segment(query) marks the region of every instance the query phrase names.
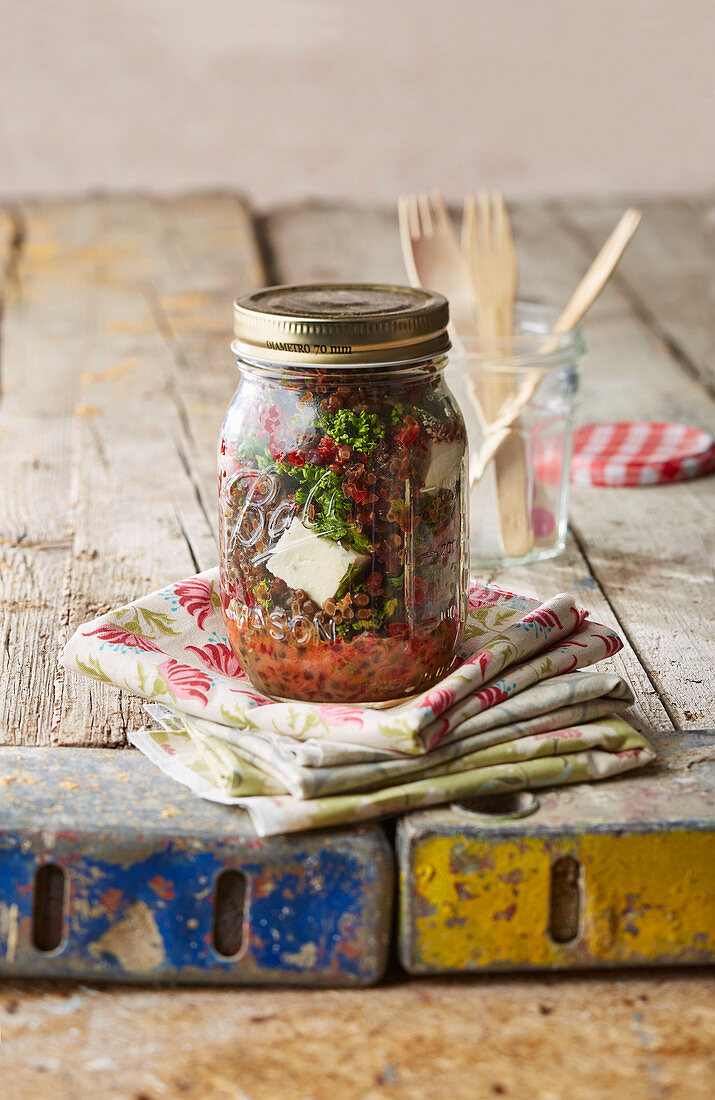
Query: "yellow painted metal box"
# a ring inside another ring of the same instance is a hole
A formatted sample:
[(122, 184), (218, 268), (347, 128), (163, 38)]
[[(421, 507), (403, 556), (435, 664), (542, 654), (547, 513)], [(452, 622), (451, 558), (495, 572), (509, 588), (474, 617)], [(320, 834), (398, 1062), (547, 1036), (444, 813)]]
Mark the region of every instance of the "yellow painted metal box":
[(659, 759), (640, 775), (534, 794), (529, 792), (483, 800), (409, 815), (399, 823), (397, 838), (400, 884), (399, 954), (403, 965), (410, 974), (530, 969), (689, 964), (712, 964), (715, 960), (715, 731), (650, 735)]

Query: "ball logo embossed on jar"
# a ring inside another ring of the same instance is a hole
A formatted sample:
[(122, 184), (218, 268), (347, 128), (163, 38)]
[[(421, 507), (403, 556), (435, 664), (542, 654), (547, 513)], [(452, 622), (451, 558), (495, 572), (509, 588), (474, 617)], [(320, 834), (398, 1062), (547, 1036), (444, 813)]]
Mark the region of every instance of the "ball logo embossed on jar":
[(465, 616), (467, 594), (465, 432), (460, 413), (442, 377), (448, 347), (446, 302), (436, 295), (406, 287), (331, 287), (269, 288), (236, 303), (236, 350), (241, 379), (222, 429), (219, 510), (221, 604), (232, 648), (256, 687), (273, 697), (376, 704), (409, 696), (436, 683), (453, 664)]
[(228, 483), (230, 491), (243, 496), (243, 502), (235, 517), (229, 546), (234, 549), (236, 541), (247, 547), (255, 546), (266, 530), (267, 520), (265, 509), (275, 498), (278, 492), (278, 480), (267, 472), (259, 473), (240, 471)]

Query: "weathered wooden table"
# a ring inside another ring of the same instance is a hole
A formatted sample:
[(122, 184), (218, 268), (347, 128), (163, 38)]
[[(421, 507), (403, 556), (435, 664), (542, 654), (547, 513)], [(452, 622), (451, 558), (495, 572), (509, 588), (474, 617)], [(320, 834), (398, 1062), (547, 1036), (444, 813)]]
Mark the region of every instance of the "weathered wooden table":
[[(58, 648), (79, 623), (147, 590), (215, 563), (215, 447), (221, 416), (237, 381), (230, 351), (231, 301), (236, 294), (268, 282), (327, 280), (404, 281), (394, 212), (339, 206), (297, 206), (255, 215), (237, 196), (220, 194), (173, 199), (111, 198), (73, 202), (19, 203), (0, 212), (1, 363), (0, 374), (0, 742), (25, 745), (126, 746), (126, 730), (141, 720), (137, 703), (104, 686), (63, 676), (56, 663)], [(710, 1098), (712, 1086), (715, 990), (707, 973), (686, 972), (399, 982), (361, 992), (162, 991), (0, 984), (0, 1058), (5, 1068), (3, 1096), (23, 1098), (50, 1091), (59, 1097), (367, 1097), (484, 1096)], [(594, 615), (618, 627), (628, 644), (611, 664), (631, 681), (639, 699), (629, 716), (640, 729), (715, 727), (712, 564), (715, 478), (644, 490), (574, 489), (568, 551), (554, 562), (489, 575), (499, 584), (542, 597), (575, 589)], [(612, 284), (589, 316), (585, 332), (590, 352), (583, 374), (582, 419), (674, 419), (712, 430), (715, 420), (715, 252), (712, 238), (713, 202), (644, 202), (644, 224)], [(564, 302), (624, 204), (570, 204), (517, 207), (514, 220), (522, 261), (522, 294), (557, 303)]]

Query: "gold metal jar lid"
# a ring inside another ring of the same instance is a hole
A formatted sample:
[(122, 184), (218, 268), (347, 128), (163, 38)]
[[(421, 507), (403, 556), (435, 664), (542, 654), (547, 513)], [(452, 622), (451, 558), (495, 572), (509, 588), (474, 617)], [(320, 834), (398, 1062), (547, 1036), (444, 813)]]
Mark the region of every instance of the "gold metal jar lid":
[(447, 300), (441, 295), (417, 288), (388, 285), (358, 284), (309, 284), (298, 286), (287, 285), (266, 288), (238, 299), (234, 304), (234, 349), (240, 357), (289, 364), (357, 365), (367, 363), (393, 364), (423, 360), (443, 354), (450, 346), (447, 330), (449, 316)]

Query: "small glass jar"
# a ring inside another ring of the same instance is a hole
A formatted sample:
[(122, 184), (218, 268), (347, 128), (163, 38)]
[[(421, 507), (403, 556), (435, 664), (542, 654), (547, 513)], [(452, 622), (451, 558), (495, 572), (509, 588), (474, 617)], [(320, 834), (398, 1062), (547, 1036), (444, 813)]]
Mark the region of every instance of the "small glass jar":
[(386, 286), (332, 285), (268, 288), (235, 302), (235, 351), (241, 378), (222, 428), (219, 461), (220, 602), (232, 648), (255, 687), (274, 698), (379, 704), (408, 697), (436, 683), (453, 664), (465, 616), (468, 581), (466, 470), (466, 433), (461, 414), (445, 382), (448, 310), (445, 298), (421, 290)]
[(472, 567), (524, 564), (556, 556), (564, 550), (567, 529), (572, 428), (578, 387), (578, 366), (586, 351), (578, 329), (557, 336), (551, 332), (559, 314), (552, 308), (530, 303), (516, 304), (514, 332), (501, 340), (465, 342), (464, 349), (452, 353), (446, 377), (462, 408), (468, 430), (470, 453), (470, 554)]

